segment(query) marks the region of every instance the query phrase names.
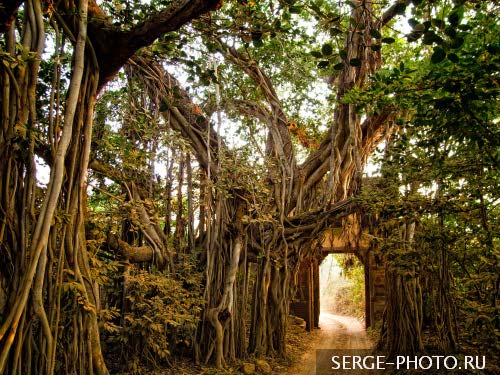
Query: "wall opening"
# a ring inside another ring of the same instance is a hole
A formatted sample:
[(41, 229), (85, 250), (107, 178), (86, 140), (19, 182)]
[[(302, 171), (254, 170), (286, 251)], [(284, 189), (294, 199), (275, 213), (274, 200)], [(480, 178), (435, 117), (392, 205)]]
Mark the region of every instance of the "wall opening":
[(320, 265), (319, 275), (320, 297), (320, 314), (333, 314), (337, 315), (352, 316), (364, 320), (365, 316), (365, 270), (363, 265), (357, 257), (353, 254), (328, 254)]

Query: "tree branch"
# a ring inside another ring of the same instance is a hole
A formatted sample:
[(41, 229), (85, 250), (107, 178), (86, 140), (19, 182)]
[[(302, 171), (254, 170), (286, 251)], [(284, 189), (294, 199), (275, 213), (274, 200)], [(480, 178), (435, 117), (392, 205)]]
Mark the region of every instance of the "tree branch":
[[(373, 9), (371, 2), (363, 0), (358, 0), (359, 6), (353, 9), (351, 18), (357, 22), (350, 25), (348, 34), (345, 41), (345, 49), (349, 60), (355, 58), (361, 61), (360, 67), (354, 67), (347, 64), (339, 74), (337, 86), (337, 106), (334, 113), (334, 121), (318, 149), (308, 157), (306, 161), (300, 166), (299, 171), (294, 183), (294, 190), (292, 194), (292, 201), (297, 202), (303, 191), (308, 191), (317, 185), (328, 171), (332, 172), (331, 192), (333, 200), (341, 198), (352, 188), (353, 179), (360, 179), (360, 167), (379, 141), (384, 127), (393, 116), (394, 109), (386, 108), (380, 115), (376, 115), (360, 123), (360, 118), (352, 104), (342, 102), (343, 95), (353, 87), (364, 85), (368, 75), (374, 72), (379, 67), (381, 59), (379, 51), (372, 51), (370, 47), (373, 39), (369, 32), (371, 28), (379, 29), (397, 15), (396, 8), (398, 3), (409, 3), (409, 1), (399, 0), (383, 13), (382, 17), (377, 19), (372, 15)], [(364, 30), (358, 30), (357, 23), (365, 26)]]
[(384, 26), (388, 23), (399, 14), (396, 13), (397, 6), (400, 4), (404, 4), (408, 6), (411, 2), (410, 0), (398, 0), (387, 9), (383, 14), (381, 18), (381, 22), (382, 26)]
[[(97, 4), (95, 0), (89, 0), (89, 12), (88, 35), (96, 54), (100, 69), (99, 80), (99, 90), (116, 75), (119, 70), (139, 49), (150, 45), (159, 37), (169, 32), (177, 30), (190, 21), (212, 10), (216, 10), (223, 0), (176, 0), (171, 2), (167, 8), (151, 16), (130, 30), (124, 30), (111, 24), (111, 20)], [(65, 9), (65, 13), (73, 14), (70, 9)]]
[(217, 41), (223, 54), (227, 59), (240, 68), (253, 80), (260, 89), (269, 104), (271, 111), (271, 117), (264, 122), (269, 127), (271, 145), (268, 147), (267, 154), (275, 152), (285, 168), (288, 176), (292, 176), (295, 168), (295, 158), (291, 136), (288, 126), (289, 122), (273, 84), (270, 78), (262, 71), (257, 62), (239, 51), (233, 47), (229, 47), (218, 38)]
[[(331, 156), (331, 131), (322, 142), (319, 148), (307, 158), (307, 159), (300, 167), (300, 174), (297, 178), (302, 176), (303, 180), (304, 189), (310, 189), (318, 183), (329, 170), (329, 165), (328, 160)], [(393, 118), (394, 112), (393, 108), (388, 108), (379, 115), (374, 116), (367, 119), (361, 124), (362, 134), (362, 156), (365, 158), (371, 154), (384, 133), (385, 125)], [(294, 195), (299, 193), (294, 191)]]
[(6, 32), (9, 29), (17, 14), (18, 9), (24, 0), (15, 0), (13, 1), (4, 1), (0, 7), (0, 33)]
[[(180, 132), (182, 136), (188, 140), (201, 167), (206, 170), (210, 168), (212, 177), (217, 175), (217, 160), (221, 157), (218, 154), (218, 148), (220, 143), (222, 152), (229, 152), (224, 142), (213, 128), (208, 117), (203, 115), (201, 108), (194, 103), (186, 90), (184, 90), (176, 78), (171, 75), (156, 61), (150, 56), (145, 54), (140, 56), (136, 56), (131, 60), (131, 64), (138, 70), (144, 73), (141, 79), (151, 93), (158, 95), (160, 100), (166, 107), (162, 114), (173, 129)], [(210, 137), (209, 142), (209, 147), (207, 147), (207, 134)]]
[(154, 253), (152, 248), (148, 246), (133, 246), (124, 241), (123, 241), (114, 235), (109, 232), (107, 239), (107, 244), (109, 248), (116, 251), (124, 258), (133, 263), (150, 262), (154, 259)]

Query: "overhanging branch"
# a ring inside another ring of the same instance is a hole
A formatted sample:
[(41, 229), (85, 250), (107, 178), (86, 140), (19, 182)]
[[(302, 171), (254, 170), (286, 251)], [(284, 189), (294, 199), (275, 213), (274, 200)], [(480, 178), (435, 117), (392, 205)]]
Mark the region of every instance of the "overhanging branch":
[[(229, 152), (223, 140), (220, 136), (213, 128), (208, 117), (204, 115), (200, 107), (195, 104), (187, 92), (181, 85), (176, 78), (169, 74), (160, 64), (147, 54), (135, 57), (129, 61), (137, 71), (142, 72), (141, 80), (151, 95), (158, 95), (159, 99), (165, 106), (162, 114), (169, 123), (172, 128), (180, 133), (184, 138), (188, 140), (201, 167), (206, 171), (210, 168), (211, 176), (216, 176), (217, 170), (217, 161), (220, 157), (219, 152)], [(218, 150), (220, 145), (221, 150)]]
[[(166, 8), (152, 15), (128, 31), (114, 25), (110, 17), (100, 8), (95, 0), (90, 0), (88, 15), (88, 35), (96, 55), (99, 66), (99, 90), (116, 75), (119, 70), (139, 49), (150, 45), (158, 38), (166, 33), (177, 30), (192, 20), (210, 11), (217, 9), (221, 5), (222, 0), (172, 0)], [(58, 11), (63, 11), (60, 13), (69, 15), (67, 24), (72, 25), (75, 12), (67, 2), (60, 2)]]

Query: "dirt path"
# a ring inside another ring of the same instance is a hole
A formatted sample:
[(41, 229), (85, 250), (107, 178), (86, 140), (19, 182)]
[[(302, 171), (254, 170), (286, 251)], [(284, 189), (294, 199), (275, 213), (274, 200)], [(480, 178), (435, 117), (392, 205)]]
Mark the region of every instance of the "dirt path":
[(370, 349), (373, 345), (367, 336), (364, 328), (364, 324), (355, 318), (327, 313), (322, 312), (319, 321), (320, 330), (316, 331), (316, 334), (308, 349), (296, 363), (285, 374), (292, 375), (298, 374), (303, 375), (308, 375), (315, 374), (316, 349)]

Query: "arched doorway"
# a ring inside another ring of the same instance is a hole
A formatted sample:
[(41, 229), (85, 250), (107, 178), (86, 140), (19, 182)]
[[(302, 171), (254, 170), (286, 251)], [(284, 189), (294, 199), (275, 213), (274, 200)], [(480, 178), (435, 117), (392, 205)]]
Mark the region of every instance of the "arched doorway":
[(359, 276), (364, 279), (364, 318), (366, 327), (373, 327), (381, 321), (385, 305), (385, 270), (381, 259), (370, 245), (370, 241), (362, 235), (360, 240), (353, 243), (343, 235), (342, 228), (335, 228), (323, 233), (323, 238), (312, 255), (302, 260), (296, 279), (296, 292), (290, 305), (290, 313), (305, 320), (307, 330), (319, 327), (319, 319), (321, 308), (320, 264), (331, 254), (347, 254), (358, 259), (362, 268)]
[(365, 294), (366, 290), (365, 283), (366, 279), (364, 266), (360, 260), (352, 254), (328, 254), (320, 264), (319, 271), (320, 317), (322, 313), (329, 313), (339, 315), (353, 316), (361, 320), (365, 320), (366, 308)]

